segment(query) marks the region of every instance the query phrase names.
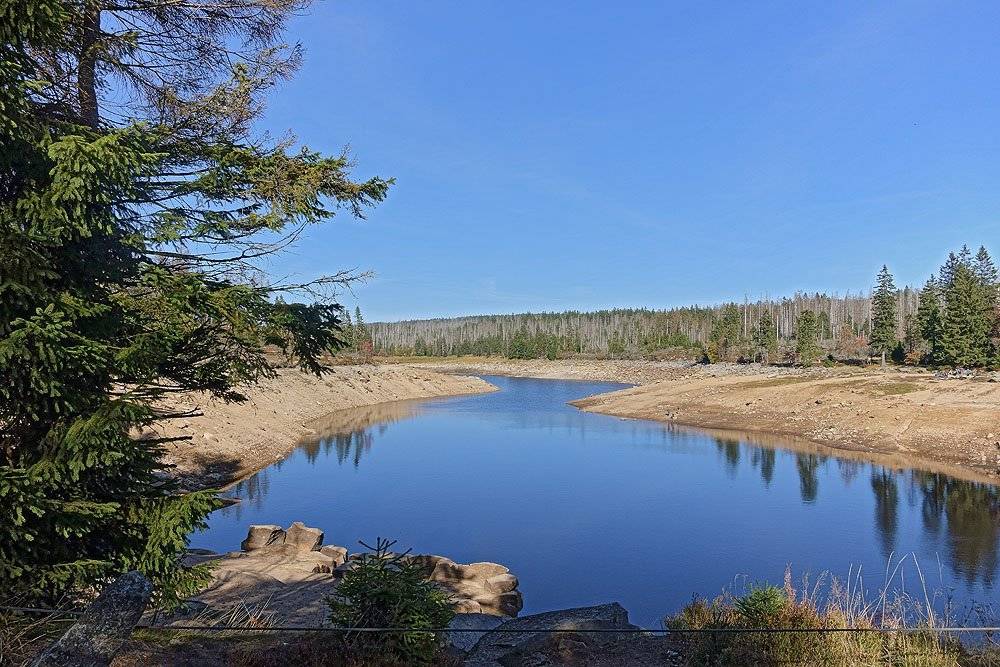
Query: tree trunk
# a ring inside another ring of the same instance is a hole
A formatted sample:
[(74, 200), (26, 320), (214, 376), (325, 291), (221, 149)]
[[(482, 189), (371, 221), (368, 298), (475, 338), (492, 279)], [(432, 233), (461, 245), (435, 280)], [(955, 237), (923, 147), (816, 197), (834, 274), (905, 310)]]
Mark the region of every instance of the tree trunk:
[(79, 109), (82, 122), (96, 129), (99, 123), (99, 115), (96, 86), (96, 75), (97, 45), (100, 34), (101, 9), (96, 0), (89, 0), (84, 6), (82, 19), (80, 52), (77, 75), (77, 84)]

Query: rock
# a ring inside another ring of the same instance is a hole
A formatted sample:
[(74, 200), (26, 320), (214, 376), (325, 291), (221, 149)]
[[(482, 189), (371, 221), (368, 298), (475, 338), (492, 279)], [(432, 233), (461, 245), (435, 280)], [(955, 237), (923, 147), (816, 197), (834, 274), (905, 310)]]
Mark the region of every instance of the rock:
[(499, 594), (497, 597), (496, 609), (505, 615), (509, 616), (516, 617), (523, 607), (523, 597), (520, 591), (511, 591)]
[(109, 665), (138, 622), (152, 593), (153, 587), (150, 581), (138, 571), (127, 572), (105, 588), (79, 619), (65, 633), (61, 638), (39, 655), (33, 663), (33, 667), (103, 667)]
[(476, 562), (465, 566), (466, 577), (471, 578), (485, 580), (495, 576), (509, 573), (509, 569), (505, 566), (489, 562)]
[(486, 631), (495, 628), (504, 622), (503, 618), (492, 615), (477, 613), (463, 613), (459, 612), (449, 624), (448, 629), (457, 631), (446, 633), (446, 643), (465, 653), (471, 650), (484, 635)]
[(358, 560), (349, 560), (334, 568), (332, 572), (333, 576), (337, 578), (341, 578), (348, 572), (354, 569), (358, 564)]
[[(600, 664), (605, 647), (628, 638), (630, 633), (606, 632), (620, 627), (609, 621), (595, 620), (561, 622), (554, 628), (560, 632), (545, 634), (537, 634), (534, 638), (521, 643), (500, 657), (498, 662), (505, 667), (521, 667), (525, 665), (583, 665)], [(632, 629), (639, 629), (635, 626), (628, 626)]]
[(193, 548), (188, 549), (181, 561), (184, 566), (189, 567), (202, 563), (220, 559), (225, 557), (225, 554), (219, 554), (210, 550)]
[(466, 571), (468, 566), (449, 561), (441, 561), (436, 564), (429, 577), (431, 581), (444, 581), (463, 580), (467, 578)]
[(628, 613), (618, 602), (602, 605), (547, 612), (509, 620), (497, 627), (508, 632), (484, 635), (470, 651), (465, 664), (471, 667), (495, 667), (503, 664), (499, 660), (518, 646), (535, 639), (538, 635), (538, 631), (552, 630), (568, 623), (580, 623), (595, 621), (605, 623), (603, 627), (620, 628), (633, 628), (628, 622)]
[(454, 565), (454, 561), (446, 557), (437, 555), (431, 555), (415, 555), (408, 558), (409, 561), (424, 570), (426, 576), (430, 577), (436, 567), (440, 563), (444, 563)]
[[(466, 598), (456, 598), (453, 603), (453, 608), (456, 614), (465, 614), (482, 613), (482, 608), (480, 604), (474, 600)], [(496, 618), (498, 623), (503, 621), (502, 617), (492, 614), (483, 614), (492, 618)]]
[(284, 544), (286, 537), (286, 533), (280, 526), (274, 525), (250, 525), (246, 539), (241, 544), (242, 551), (250, 551), (278, 544)]
[(511, 574), (501, 574), (488, 578), (485, 583), (485, 590), (496, 593), (505, 593), (517, 589), (519, 583), (517, 577)]
[(305, 526), (302, 522), (293, 522), (289, 528), (285, 531), (285, 536), (284, 543), (296, 546), (299, 550), (306, 551), (318, 551), (322, 543), (324, 535), (322, 530)]
[(325, 564), (318, 564), (313, 567), (312, 572), (315, 573), (332, 573), (332, 566)]
[(319, 548), (319, 552), (333, 559), (333, 567), (336, 567), (346, 562), (348, 550), (344, 547), (333, 545), (326, 545)]
[(488, 613), (512, 617), (516, 617), (523, 607), (523, 599), (522, 594), (517, 590), (498, 594), (486, 592), (473, 596), (472, 599), (479, 603), (484, 613)]

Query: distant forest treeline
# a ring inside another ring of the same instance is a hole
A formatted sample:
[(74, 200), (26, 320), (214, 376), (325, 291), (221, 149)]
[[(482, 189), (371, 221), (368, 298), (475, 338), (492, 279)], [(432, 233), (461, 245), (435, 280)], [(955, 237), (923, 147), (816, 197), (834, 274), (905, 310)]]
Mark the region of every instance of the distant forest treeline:
[[(448, 356), (465, 354), (530, 358), (568, 354), (586, 354), (616, 356), (645, 355), (682, 348), (695, 349), (707, 344), (725, 309), (739, 308), (742, 335), (749, 339), (765, 311), (771, 315), (779, 341), (789, 341), (794, 338), (798, 316), (808, 309), (818, 314), (820, 341), (834, 342), (839, 338), (867, 338), (871, 325), (871, 298), (867, 295), (800, 294), (778, 300), (759, 300), (737, 304), (681, 307), (663, 310), (641, 309), (618, 309), (589, 312), (536, 313), (488, 315), (368, 324), (376, 354)], [(920, 293), (908, 287), (898, 292), (898, 309), (903, 314), (916, 313)]]
[[(888, 350), (896, 360), (927, 361), (932, 348), (923, 333), (927, 328), (920, 300), (940, 302), (941, 312), (947, 312), (947, 287), (958, 264), (972, 276), (996, 271), (984, 248), (975, 256), (964, 246), (921, 290), (910, 287), (896, 289), (888, 272), (884, 267), (873, 293), (836, 295), (798, 293), (790, 297), (667, 309), (618, 309), (589, 312), (529, 313), (369, 323), (366, 333), (376, 354), (433, 356), (480, 355), (516, 358), (553, 358), (577, 355), (620, 357), (705, 356), (712, 360), (802, 361), (815, 359), (820, 353), (843, 359), (855, 359)], [(983, 307), (995, 308), (996, 285), (995, 278), (987, 277), (982, 280)], [(804, 350), (803, 330), (811, 337)], [(947, 362), (947, 355), (939, 355), (933, 361)]]

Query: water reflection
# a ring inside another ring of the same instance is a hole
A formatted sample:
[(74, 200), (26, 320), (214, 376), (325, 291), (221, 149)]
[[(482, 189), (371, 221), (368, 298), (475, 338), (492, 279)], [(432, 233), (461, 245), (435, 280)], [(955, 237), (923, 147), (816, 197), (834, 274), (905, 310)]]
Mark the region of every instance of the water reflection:
[(804, 503), (812, 503), (816, 501), (819, 488), (819, 482), (817, 474), (818, 469), (821, 463), (825, 463), (825, 458), (821, 459), (817, 454), (810, 454), (796, 453), (795, 455), (800, 487), (800, 494), (801, 498)]
[[(377, 435), (383, 435), (392, 423), (416, 416), (423, 404), (418, 401), (407, 400), (336, 411), (311, 422), (309, 426), (315, 433), (302, 439), (297, 449), (311, 465), (322, 464), (333, 454), (339, 466), (349, 462), (354, 468), (358, 468), (364, 455), (370, 451)], [(241, 502), (222, 509), (220, 513), (241, 520), (246, 510), (263, 508), (271, 485), (271, 475), (283, 469), (284, 459), (231, 486), (224, 495), (231, 498), (239, 498)]]
[(900, 529), (900, 495), (902, 486), (911, 505), (919, 504), (921, 524), (926, 537), (940, 535), (943, 530), (952, 572), (970, 585), (979, 582), (991, 587), (999, 565), (1000, 537), (1000, 489), (993, 484), (959, 479), (940, 473), (898, 468), (806, 452), (784, 452), (727, 437), (713, 439), (729, 477), (739, 474), (741, 461), (748, 462), (749, 467), (757, 470), (764, 488), (772, 486), (778, 453), (794, 457), (801, 502), (815, 503), (820, 493), (820, 472), (834, 460), (843, 486), (849, 488), (864, 468), (869, 471), (874, 510), (873, 523), (882, 556), (888, 560), (891, 553), (898, 552), (898, 537)]
[(890, 556), (895, 550), (895, 544), (898, 520), (898, 492), (896, 476), (884, 468), (873, 469), (871, 475), (871, 487), (874, 494), (875, 506), (875, 523), (881, 546), (882, 555), (888, 560)]
[[(587, 414), (564, 405), (574, 394), (547, 396), (548, 386), (526, 383), (518, 394), (440, 403), (406, 401), (337, 412), (311, 425), (316, 433), (302, 442), (298, 454), (236, 485), (229, 493), (243, 502), (220, 512), (239, 523), (245, 514), (257, 519), (272, 489), (272, 476), (281, 476), (284, 465), (297, 465), (296, 479), (303, 477), (302, 466), (323, 470), (315, 494), (338, 488), (331, 480), (338, 470), (373, 475), (376, 461), (402, 457), (401, 440), (413, 455), (417, 446), (448, 445), (447, 459), (408, 460), (403, 472), (385, 482), (415, 488), (433, 499), (435, 488), (417, 483), (421, 475), (436, 475), (452, 484), (470, 469), (485, 469), (512, 460), (524, 464), (502, 469), (522, 495), (536, 492), (534, 470), (554, 457), (564, 466), (565, 479), (573, 481), (558, 487), (577, 503), (579, 494), (623, 493), (629, 483), (588, 491), (622, 470), (619, 479), (630, 482), (662, 461), (663, 477), (644, 490), (649, 516), (656, 514), (658, 506), (687, 507), (679, 488), (700, 479), (712, 491), (703, 512), (705, 525), (713, 525), (734, 506), (750, 507), (759, 522), (783, 525), (801, 521), (789, 536), (799, 540), (842, 539), (846, 563), (865, 547), (876, 562), (919, 548), (922, 560), (939, 559), (958, 582), (990, 590), (1000, 565), (1000, 490), (988, 483), (906, 468), (903, 461), (884, 455), (873, 462), (858, 455), (756, 434), (718, 435), (645, 421), (626, 421)], [(573, 457), (597, 453), (604, 473), (591, 478)], [(287, 480), (273, 505), (283, 507), (303, 491)], [(644, 462), (644, 469), (627, 468), (638, 452), (655, 452), (656, 462)], [(787, 544), (766, 555), (785, 563), (797, 556)], [(580, 517), (571, 510), (563, 525), (573, 525)], [(495, 450), (483, 446), (494, 433), (498, 434)], [(475, 498), (478, 492), (475, 486), (465, 488), (465, 495)], [(409, 426), (397, 428), (392, 425), (407, 420)], [(390, 507), (383, 516), (391, 516), (398, 508)], [(550, 449), (558, 441), (565, 450)], [(679, 530), (695, 530), (681, 522)], [(471, 440), (477, 448), (463, 448)], [(415, 420), (425, 425), (413, 430)], [(445, 465), (451, 476), (439, 472)]]
[(998, 544), (1000, 540), (1000, 497), (997, 487), (981, 483), (961, 481), (941, 474), (913, 471), (910, 475), (922, 494), (921, 514), (925, 530), (936, 534), (945, 526), (951, 556), (950, 560), (954, 574), (971, 584), (981, 577), (984, 583), (992, 585), (998, 562)]

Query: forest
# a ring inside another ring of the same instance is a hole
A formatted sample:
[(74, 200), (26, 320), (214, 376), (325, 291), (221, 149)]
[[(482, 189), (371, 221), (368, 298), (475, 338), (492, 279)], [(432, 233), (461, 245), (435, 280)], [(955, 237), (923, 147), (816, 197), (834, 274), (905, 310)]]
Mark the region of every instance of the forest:
[(993, 366), (998, 358), (998, 305), (997, 268), (984, 246), (975, 253), (967, 246), (949, 254), (945, 264), (920, 288), (897, 288), (887, 267), (883, 267), (868, 294), (797, 293), (790, 297), (667, 309), (618, 309), (580, 312), (504, 314), (374, 323), (361, 325), (376, 354), (430, 356), (471, 355), (551, 359), (581, 355), (615, 358), (653, 358), (692, 357), (715, 361), (811, 363), (819, 359), (849, 361), (884, 355), (893, 362), (974, 367)]

